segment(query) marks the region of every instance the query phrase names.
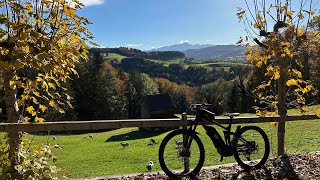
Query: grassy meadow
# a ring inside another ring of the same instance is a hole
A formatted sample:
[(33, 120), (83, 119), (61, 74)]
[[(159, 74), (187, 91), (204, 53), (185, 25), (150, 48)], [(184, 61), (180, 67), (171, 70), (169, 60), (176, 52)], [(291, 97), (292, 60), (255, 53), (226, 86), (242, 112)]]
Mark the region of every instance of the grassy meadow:
[[(46, 144), (47, 143), (54, 145), (59, 144), (63, 149), (53, 149), (53, 154), (58, 157), (58, 161), (54, 163), (59, 167), (63, 169), (61, 173), (71, 178), (79, 178), (100, 176), (135, 173), (142, 173), (147, 171), (146, 166), (151, 159), (154, 163), (154, 167), (153, 171), (161, 171), (158, 159), (158, 152), (159, 144), (168, 132), (140, 131), (136, 128), (124, 128), (105, 132), (80, 134), (74, 135), (36, 135), (28, 134), (23, 137), (30, 140), (34, 137), (32, 145)], [(291, 153), (320, 150), (320, 120), (314, 120), (312, 121), (299, 121), (286, 123), (286, 152)], [(198, 129), (199, 135), (205, 147), (206, 157), (204, 166), (210, 166), (220, 164), (235, 162), (234, 157), (224, 158), (223, 162), (219, 162), (220, 156), (216, 151), (209, 137), (205, 135), (203, 128), (199, 126)], [(271, 146), (271, 156), (275, 156), (277, 147), (277, 127), (272, 126), (268, 123), (259, 123), (254, 124), (262, 128), (267, 134), (270, 140)], [(130, 144), (128, 148), (123, 148), (120, 142), (127, 142)], [(148, 145), (152, 137), (158, 143), (154, 145)]]

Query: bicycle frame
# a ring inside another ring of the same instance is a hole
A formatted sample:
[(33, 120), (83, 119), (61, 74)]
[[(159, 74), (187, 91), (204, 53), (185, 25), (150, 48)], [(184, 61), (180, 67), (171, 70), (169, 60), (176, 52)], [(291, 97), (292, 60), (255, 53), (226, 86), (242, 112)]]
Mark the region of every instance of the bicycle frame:
[[(238, 126), (235, 132), (233, 132), (231, 131), (232, 121), (233, 118), (230, 118), (229, 121), (228, 126), (226, 126), (226, 127), (222, 125), (218, 122), (212, 119), (206, 119), (199, 117), (199, 116), (197, 113), (195, 120), (193, 120), (192, 124), (188, 129), (188, 131), (192, 131), (196, 132), (197, 125), (199, 124), (199, 121), (207, 133), (208, 129), (208, 126), (210, 126), (206, 124), (206, 121), (209, 121), (213, 123), (223, 129), (224, 129), (224, 132), (225, 144), (230, 147), (231, 146), (231, 142), (230, 137), (231, 135), (235, 136), (237, 132), (240, 128), (240, 126)], [(191, 138), (189, 143), (189, 140), (186, 145), (188, 145), (185, 147), (189, 147), (191, 143), (192, 139)], [(244, 139), (243, 139), (240, 137), (243, 141), (247, 141)]]

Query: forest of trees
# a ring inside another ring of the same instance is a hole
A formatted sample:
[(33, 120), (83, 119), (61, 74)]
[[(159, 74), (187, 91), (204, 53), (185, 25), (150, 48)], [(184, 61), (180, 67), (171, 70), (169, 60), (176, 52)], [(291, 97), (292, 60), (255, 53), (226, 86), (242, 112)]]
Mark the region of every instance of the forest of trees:
[[(213, 68), (210, 72), (207, 68), (190, 66), (185, 68), (178, 64), (172, 64), (167, 67), (140, 57), (125, 58), (119, 63), (108, 63), (100, 54), (101, 52), (96, 51), (88, 62), (83, 62), (78, 64), (76, 69), (80, 76), (75, 76), (66, 83), (68, 94), (72, 97), (71, 101), (73, 108), (64, 104), (65, 113), (62, 114), (52, 108), (43, 115), (47, 121), (68, 120), (87, 120), (140, 118), (140, 108), (144, 96), (160, 93), (165, 93), (170, 95), (178, 111), (183, 112), (188, 111), (188, 108), (191, 103), (200, 103), (205, 102), (213, 104), (212, 111), (218, 114), (225, 112), (254, 112), (253, 107), (257, 105), (252, 92), (257, 85), (264, 80), (266, 71), (261, 68), (254, 69), (248, 66), (231, 66), (229, 70), (221, 68)], [(309, 69), (304, 69), (312, 74), (318, 73), (317, 68), (317, 63), (313, 60), (310, 64)], [(0, 100), (0, 105), (2, 109), (2, 121), (5, 121), (5, 103), (2, 96)], [(319, 76), (310, 75), (313, 81), (319, 82)], [(28, 102), (32, 105), (32, 101)]]
[(159, 77), (164, 78), (176, 83), (181, 84), (185, 84), (191, 86), (198, 86), (213, 82), (221, 78), (227, 80), (231, 80), (240, 75), (247, 76), (252, 69), (248, 66), (231, 66), (229, 70), (225, 70), (225, 67), (217, 68), (212, 68), (211, 72), (207, 68), (203, 67), (190, 66), (187, 68), (182, 67), (180, 64), (171, 64), (167, 67), (155, 62), (150, 61), (145, 59), (141, 57), (135, 57), (129, 58), (122, 59), (121, 63), (114, 63), (113, 65), (118, 68), (126, 72), (134, 72), (145, 73), (149, 75), (154, 78)]
[(94, 54), (96, 52), (108, 54), (109, 53), (113, 53), (118, 54), (123, 56), (132, 57), (140, 57), (148, 59), (167, 60), (175, 59), (180, 58), (185, 58), (185, 54), (181, 52), (177, 51), (153, 51), (147, 52), (132, 48), (124, 47), (120, 47), (118, 48), (92, 48), (88, 51), (92, 54)]

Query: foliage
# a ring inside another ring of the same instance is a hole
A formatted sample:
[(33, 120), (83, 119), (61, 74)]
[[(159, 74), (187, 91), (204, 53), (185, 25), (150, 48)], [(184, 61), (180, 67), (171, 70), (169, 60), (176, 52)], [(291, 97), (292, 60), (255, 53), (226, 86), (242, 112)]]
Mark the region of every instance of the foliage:
[(124, 109), (125, 107), (124, 90), (120, 83), (122, 83), (115, 71), (110, 65), (110, 64), (102, 60), (102, 58), (99, 54), (88, 62), (80, 63), (76, 68), (79, 73), (79, 78), (76, 78), (71, 81), (71, 87), (74, 94), (74, 100), (75, 110), (77, 113), (80, 120), (84, 120), (115, 119), (120, 119), (125, 117)]
[[(2, 69), (14, 71), (27, 68), (36, 70), (38, 73), (32, 78), (27, 78), (23, 75), (15, 75), (10, 82), (11, 88), (17, 87), (23, 89), (23, 95), (18, 99), (18, 104), (22, 109), (22, 115), (27, 110), (33, 117), (37, 117), (39, 113), (47, 109), (45, 104), (40, 104), (38, 100), (44, 100), (52, 107), (57, 109), (63, 113), (61, 106), (63, 99), (67, 99), (68, 95), (55, 93), (56, 88), (60, 86), (60, 82), (64, 82), (69, 78), (70, 74), (76, 74), (74, 63), (87, 58), (87, 51), (88, 47), (85, 43), (91, 36), (85, 26), (90, 23), (86, 18), (76, 15), (76, 9), (82, 7), (80, 3), (74, 2), (72, 6), (65, 1), (32, 1), (27, 0), (23, 1), (5, 1), (0, 3), (1, 28), (0, 32), (1, 42), (0, 50), (2, 55), (0, 66)], [(36, 106), (29, 106), (25, 103), (29, 100), (33, 101)], [(38, 117), (36, 121), (43, 122), (42, 118)], [(23, 120), (27, 121), (31, 118), (26, 116)], [(40, 89), (44, 89), (44, 91), (40, 95)]]
[[(57, 173), (61, 170), (53, 164), (57, 161), (57, 157), (53, 156), (52, 151), (53, 146), (49, 145), (33, 145), (32, 142), (25, 139), (22, 143), (22, 149), (19, 153), (19, 155), (23, 160), (21, 164), (14, 167), (22, 174), (23, 174), (22, 179), (57, 179)], [(9, 179), (13, 178), (9, 172), (10, 168), (10, 162), (8, 158), (9, 154), (9, 148), (8, 143), (6, 137), (2, 140), (0, 140), (0, 163), (1, 169), (0, 173), (1, 179)]]
[(145, 73), (149, 75), (154, 78), (156, 77), (168, 79), (170, 81), (175, 82), (181, 84), (185, 84), (189, 86), (197, 86), (210, 83), (215, 81), (220, 78), (228, 80), (232, 80), (233, 79), (240, 74), (246, 75), (250, 70), (250, 68), (239, 66), (230, 67), (228, 72), (222, 68), (218, 69), (214, 68), (210, 71), (204, 67), (194, 66), (190, 66), (185, 68), (179, 64), (171, 64), (167, 67), (161, 64), (150, 61), (143, 58), (137, 57), (133, 58), (128, 58), (122, 59), (121, 63), (113, 64), (114, 66), (119, 68), (127, 72), (136, 72)]
[(147, 74), (139, 73), (131, 73), (126, 84), (126, 89), (125, 93), (127, 98), (128, 106), (127, 105), (128, 118), (134, 118), (132, 119), (140, 118), (141, 116), (141, 106), (143, 99), (146, 95), (151, 95), (159, 93), (158, 86), (154, 79), (150, 78)]
[[(77, 0), (68, 1), (62, 0), (44, 0), (40, 1), (26, 0), (21, 1), (12, 0), (0, 2), (0, 66), (4, 83), (6, 107), (7, 121), (11, 123), (28, 122), (31, 120), (35, 122), (44, 122), (43, 114), (49, 106), (64, 114), (62, 106), (66, 104), (70, 106), (70, 96), (64, 92), (58, 92), (64, 82), (69, 79), (71, 74), (77, 74), (74, 63), (87, 59), (88, 46), (86, 44), (92, 37), (91, 33), (87, 30), (86, 26), (90, 23), (85, 17), (78, 16), (76, 12), (83, 5)], [(24, 166), (28, 160), (24, 160), (21, 147), (22, 132), (9, 132), (8, 136), (10, 168), (11, 179), (21, 179), (28, 171), (28, 166)], [(33, 175), (38, 176), (35, 172)]]
[(169, 94), (174, 104), (179, 111), (180, 113), (185, 112), (187, 112), (189, 106), (193, 103), (195, 103), (195, 96), (196, 88), (191, 87), (184, 85), (180, 85), (163, 78), (157, 78), (156, 80), (159, 87), (159, 92), (165, 94)]
[[(258, 45), (252, 46), (248, 41), (246, 52), (247, 60), (258, 68), (262, 68), (265, 73), (265, 80), (255, 89), (255, 98), (259, 99), (260, 105), (256, 110), (258, 115), (268, 115), (277, 114), (281, 97), (279, 97), (279, 91), (284, 90), (286, 94), (285, 101), (287, 108), (298, 108), (301, 112), (305, 112), (308, 99), (311, 96), (315, 89), (306, 76), (308, 71), (307, 66), (310, 53), (310, 48), (317, 45), (319, 41), (319, 32), (309, 31), (308, 26), (309, 22), (316, 17), (313, 9), (314, 5), (312, 1), (302, 1), (299, 7), (294, 9), (295, 5), (293, 1), (289, 0), (275, 2), (275, 5), (264, 0), (255, 0), (253, 3), (246, 1), (247, 6), (247, 10), (239, 9), (237, 14), (240, 21), (247, 25), (248, 36), (246, 38), (247, 41), (251, 40)], [(279, 89), (282, 77), (285, 84), (284, 89)], [(259, 35), (256, 39), (253, 34)], [(242, 38), (239, 42), (241, 44)]]
[(211, 104), (212, 104), (211, 111), (216, 112), (214, 113), (220, 114), (224, 112), (226, 107), (225, 105), (230, 91), (232, 86), (232, 82), (229, 82), (222, 79), (219, 79), (213, 83), (207, 84), (199, 87), (197, 91), (196, 96), (197, 102), (205, 102)]

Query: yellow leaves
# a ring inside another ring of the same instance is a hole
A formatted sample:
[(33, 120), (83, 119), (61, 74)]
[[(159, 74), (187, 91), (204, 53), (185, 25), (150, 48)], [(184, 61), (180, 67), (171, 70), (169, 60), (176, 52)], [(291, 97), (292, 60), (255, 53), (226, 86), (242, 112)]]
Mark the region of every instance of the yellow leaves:
[(51, 100), (49, 103), (49, 104), (51, 107), (55, 107), (56, 106), (54, 101)]
[(39, 123), (44, 122), (44, 118), (35, 117), (35, 122), (41, 122)]
[(240, 8), (238, 8), (236, 15), (237, 15), (239, 22), (240, 22), (245, 14), (245, 10), (244, 10)]
[(37, 97), (41, 97), (39, 92), (34, 91), (33, 94), (37, 96)]
[(304, 30), (300, 28), (300, 29), (297, 30), (297, 35), (300, 36), (304, 35), (305, 33), (305, 31)]
[(298, 81), (295, 79), (291, 79), (287, 81), (286, 84), (287, 86), (291, 86), (298, 85)]
[(272, 126), (277, 126), (278, 123), (276, 122), (269, 122), (269, 125)]
[(32, 114), (33, 111), (34, 113), (34, 109), (35, 110), (33, 106), (30, 106), (26, 108), (26, 111), (31, 114)]
[(26, 54), (30, 53), (30, 47), (28, 45), (24, 47), (24, 53)]
[(49, 82), (48, 84), (49, 88), (56, 89), (54, 84)]
[(24, 123), (25, 122), (28, 122), (32, 119), (30, 118), (26, 116), (26, 117), (23, 118)]
[(248, 61), (250, 61), (252, 57), (252, 55), (251, 54), (247, 54), (246, 57)]
[(35, 110), (33, 106), (30, 106), (26, 108), (26, 111), (29, 113), (33, 116), (37, 115), (36, 114)]
[(72, 16), (76, 15), (76, 13), (75, 9), (71, 8), (72, 7), (65, 6), (63, 10), (64, 10), (64, 13), (68, 16)]
[(293, 69), (293, 71), (297, 76), (298, 78), (302, 78), (302, 73), (300, 71)]
[(274, 79), (277, 80), (280, 78), (280, 72), (278, 71), (276, 71), (274, 75)]
[(285, 47), (283, 50), (284, 52), (287, 56), (292, 58), (293, 56), (289, 49), (290, 48)]
[(283, 42), (283, 41), (279, 44), (282, 46), (290, 47), (291, 45), (291, 43), (287, 42)]
[(10, 79), (9, 84), (11, 88), (15, 85), (15, 81), (11, 80)]
[(307, 85), (306, 87), (302, 89), (302, 93), (304, 94), (309, 92), (313, 89), (313, 85)]
[(44, 111), (48, 108), (47, 107), (41, 104), (39, 104), (39, 108), (42, 112), (46, 112)]
[(285, 14), (288, 16), (292, 16), (293, 14), (293, 12), (291, 11), (289, 11)]
[(267, 72), (266, 75), (269, 76), (273, 76), (274, 74), (275, 68), (272, 66), (268, 66), (267, 68)]
[(256, 23), (252, 26), (257, 29), (262, 29), (262, 25), (260, 23)]

